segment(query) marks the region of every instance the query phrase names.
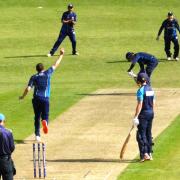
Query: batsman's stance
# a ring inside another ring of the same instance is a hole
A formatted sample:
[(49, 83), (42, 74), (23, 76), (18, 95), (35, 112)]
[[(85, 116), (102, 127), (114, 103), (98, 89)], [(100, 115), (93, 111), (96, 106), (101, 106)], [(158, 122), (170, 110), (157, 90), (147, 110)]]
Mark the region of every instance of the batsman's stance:
[(33, 87), (34, 87), (34, 93), (32, 101), (35, 117), (35, 123), (34, 121), (35, 129), (35, 133), (36, 139), (37, 141), (41, 141), (40, 134), (40, 118), (42, 118), (42, 124), (44, 133), (47, 134), (48, 132), (48, 126), (49, 108), (50, 88), (50, 80), (51, 76), (54, 71), (59, 65), (63, 57), (64, 53), (64, 49), (63, 48), (60, 50), (60, 54), (53, 66), (46, 70), (44, 70), (44, 66), (42, 63), (38, 63), (36, 66), (36, 68), (37, 74), (33, 75), (30, 79), (28, 85), (24, 91), (23, 95), (18, 98), (20, 99), (24, 99), (24, 98)]
[(61, 19), (62, 25), (62, 27), (60, 31), (59, 36), (53, 47), (50, 51), (47, 56), (49, 57), (53, 56), (55, 52), (61, 44), (67, 35), (68, 37), (69, 35), (69, 38), (72, 44), (72, 55), (78, 55), (77, 51), (76, 50), (76, 39), (75, 35), (74, 26), (76, 23), (76, 19), (77, 17), (75, 12), (73, 12), (73, 6), (74, 5), (70, 4), (68, 6), (68, 11), (64, 12)]
[[(133, 73), (132, 69), (133, 69), (136, 63), (139, 63), (140, 69), (139, 73), (146, 73), (148, 75), (149, 79), (148, 81), (147, 79), (147, 83), (151, 84), (150, 83), (150, 78), (153, 71), (157, 66), (158, 65), (158, 61), (156, 57), (150, 54), (143, 52), (135, 53), (131, 52), (127, 52), (126, 54), (126, 58), (130, 63), (131, 61), (131, 65), (129, 69), (128, 70), (128, 74), (132, 77), (136, 77), (137, 75)], [(144, 66), (145, 64), (146, 66), (146, 67)]]
[(139, 73), (137, 77), (137, 82), (140, 87), (137, 92), (137, 104), (135, 112), (135, 115), (133, 120), (134, 126), (137, 126), (138, 130), (137, 129), (137, 134), (136, 138), (138, 143), (140, 154), (140, 162), (144, 162), (146, 160), (153, 160), (152, 157), (152, 144), (153, 146), (152, 139), (152, 134), (151, 132), (153, 119), (154, 117), (154, 100), (155, 102), (154, 96), (154, 92), (151, 87), (151, 86), (147, 84), (147, 80), (148, 78), (147, 74), (143, 73)]

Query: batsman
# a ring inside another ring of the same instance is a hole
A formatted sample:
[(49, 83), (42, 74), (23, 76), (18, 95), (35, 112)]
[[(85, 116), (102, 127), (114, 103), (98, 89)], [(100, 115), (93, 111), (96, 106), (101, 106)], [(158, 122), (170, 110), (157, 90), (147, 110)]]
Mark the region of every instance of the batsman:
[(131, 65), (127, 72), (128, 72), (128, 74), (132, 77), (136, 79), (137, 75), (133, 73), (132, 69), (133, 69), (136, 63), (138, 63), (140, 67), (140, 69), (139, 73), (145, 73), (147, 74), (149, 78), (148, 77), (147, 83), (151, 84), (150, 83), (150, 78), (152, 73), (157, 66), (158, 65), (158, 61), (156, 57), (150, 54), (143, 52), (135, 53), (131, 52), (127, 52), (126, 54), (126, 58), (130, 63), (131, 61)]
[(153, 160), (152, 157), (152, 144), (153, 146), (152, 138), (152, 134), (151, 129), (152, 131), (152, 126), (154, 115), (154, 109), (155, 97), (154, 92), (151, 87), (151, 86), (147, 84), (148, 77), (147, 74), (143, 73), (139, 73), (137, 77), (137, 82), (140, 88), (138, 89), (137, 94), (137, 104), (133, 121), (134, 126), (137, 126), (137, 132), (136, 139), (138, 143), (140, 155), (140, 162), (143, 162), (147, 160)]

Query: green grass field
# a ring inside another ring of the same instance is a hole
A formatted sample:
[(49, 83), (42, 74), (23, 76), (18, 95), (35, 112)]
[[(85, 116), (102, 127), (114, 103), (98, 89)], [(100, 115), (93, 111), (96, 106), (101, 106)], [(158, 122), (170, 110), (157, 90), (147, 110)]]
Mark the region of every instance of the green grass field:
[[(136, 86), (128, 76), (126, 72), (129, 66), (124, 57), (127, 51), (132, 51), (136, 52), (141, 51), (148, 52), (155, 55), (160, 59), (160, 63), (153, 75), (152, 81), (154, 87), (180, 87), (180, 66), (179, 62), (168, 62), (164, 60), (165, 56), (163, 44), (163, 34), (159, 42), (155, 40), (158, 30), (168, 11), (173, 10), (177, 17), (180, 18), (180, 14), (179, 10), (180, 4), (179, 0), (166, 1), (162, 0), (141, 0), (137, 1), (129, 0), (116, 0), (82, 1), (74, 0), (73, 3), (78, 16), (78, 22), (76, 26), (77, 45), (80, 56), (71, 56), (71, 44), (67, 38), (62, 45), (66, 49), (66, 54), (59, 68), (55, 73), (52, 78), (50, 119), (52, 120), (82, 98), (86, 94), (101, 88), (131, 88)], [(0, 32), (0, 82), (1, 86), (0, 97), (1, 107), (0, 111), (6, 115), (7, 119), (7, 126), (12, 129), (16, 140), (21, 140), (33, 133), (33, 112), (31, 103), (32, 93), (29, 94), (24, 101), (19, 102), (18, 96), (21, 95), (31, 75), (35, 73), (35, 65), (39, 62), (43, 62), (47, 68), (54, 62), (57, 56), (50, 58), (45, 57), (59, 34), (61, 14), (65, 11), (68, 1), (64, 0), (27, 0), (0, 0), (0, 21), (1, 25)], [(138, 72), (138, 66), (134, 70)], [(161, 157), (161, 154), (156, 155)]]

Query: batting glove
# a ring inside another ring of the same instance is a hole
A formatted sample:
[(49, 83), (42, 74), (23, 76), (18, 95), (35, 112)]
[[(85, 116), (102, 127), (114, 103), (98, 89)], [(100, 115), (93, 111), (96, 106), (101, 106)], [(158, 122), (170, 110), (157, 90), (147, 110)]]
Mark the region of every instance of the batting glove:
[(133, 122), (134, 126), (138, 126), (139, 124), (139, 120), (136, 116), (133, 120)]
[(128, 71), (129, 77), (130, 75), (133, 79), (134, 78), (138, 76), (132, 72), (134, 71), (130, 71), (129, 73)]

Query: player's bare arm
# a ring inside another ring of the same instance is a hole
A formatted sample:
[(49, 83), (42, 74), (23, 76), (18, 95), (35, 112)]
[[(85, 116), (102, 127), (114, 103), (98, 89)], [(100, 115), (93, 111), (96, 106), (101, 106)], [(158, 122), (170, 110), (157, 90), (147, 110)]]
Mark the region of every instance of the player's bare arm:
[(61, 48), (60, 50), (60, 54), (58, 58), (52, 67), (53, 67), (54, 70), (58, 67), (63, 57), (65, 50), (64, 52), (64, 48)]

